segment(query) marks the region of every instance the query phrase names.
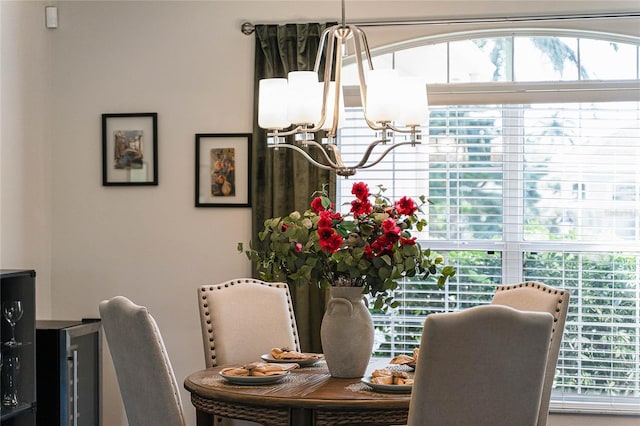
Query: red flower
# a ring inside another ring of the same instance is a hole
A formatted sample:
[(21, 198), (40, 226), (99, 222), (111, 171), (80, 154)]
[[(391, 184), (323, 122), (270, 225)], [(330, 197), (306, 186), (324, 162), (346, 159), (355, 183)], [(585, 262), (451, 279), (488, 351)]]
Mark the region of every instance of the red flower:
[(319, 236), (319, 244), (323, 251), (327, 252), (331, 254), (336, 252), (341, 247), (342, 243), (342, 237), (338, 234), (331, 228), (319, 228), (317, 232)]
[(317, 231), (317, 233), (321, 242), (327, 240), (332, 237), (331, 236), (335, 234), (335, 232), (333, 228), (329, 227), (319, 227)]
[(294, 251), (295, 253), (299, 253), (301, 252), (303, 247), (301, 243), (295, 243), (294, 247)]
[(330, 215), (331, 211), (324, 211), (320, 212), (320, 216), (318, 220), (318, 228), (330, 228), (333, 224), (333, 220), (331, 214)]
[(369, 189), (367, 185), (363, 182), (354, 183), (351, 193), (355, 195), (357, 199), (363, 201), (367, 200), (370, 194), (369, 193)]
[(319, 213), (318, 228), (328, 227), (332, 227), (335, 219), (339, 222), (343, 221), (340, 213), (333, 212), (330, 210), (324, 210)]
[(372, 211), (372, 206), (368, 199), (363, 200), (354, 200), (350, 203), (352, 204), (351, 211), (354, 215), (369, 215)]
[(314, 212), (318, 213), (325, 210), (325, 209), (322, 203), (322, 197), (316, 197), (312, 200), (311, 204), (311, 208)]
[(392, 254), (393, 244), (398, 238), (392, 234), (384, 234), (377, 238), (371, 245), (372, 251), (379, 255)]
[(400, 237), (400, 242), (401, 246), (408, 245), (415, 245), (416, 243), (416, 237), (408, 238), (404, 237)]
[(412, 199), (404, 196), (395, 203), (395, 207), (399, 214), (411, 216), (417, 211), (417, 207)]
[(394, 219), (390, 218), (387, 218), (381, 225), (384, 232), (387, 234), (399, 235), (401, 232), (401, 228), (397, 226), (397, 225)]
[(375, 257), (375, 254), (371, 246), (367, 244), (364, 248), (365, 257), (368, 259), (371, 259)]

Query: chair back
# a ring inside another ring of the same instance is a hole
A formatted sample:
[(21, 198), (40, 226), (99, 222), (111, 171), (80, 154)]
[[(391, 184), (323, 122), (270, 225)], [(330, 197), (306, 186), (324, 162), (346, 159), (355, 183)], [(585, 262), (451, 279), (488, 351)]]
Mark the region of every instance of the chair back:
[(560, 348), (564, 330), (569, 305), (570, 291), (557, 289), (538, 282), (525, 282), (514, 285), (498, 286), (491, 303), (508, 306), (521, 310), (549, 312), (554, 316), (554, 323), (546, 369), (538, 426), (545, 426), (547, 422), (550, 400)]
[(457, 312), (428, 315), (424, 324), (409, 410), (409, 426), (434, 426), (463, 425), (486, 426), (534, 426), (537, 421), (553, 319), (550, 314), (539, 312), (525, 312), (504, 306), (492, 305), (483, 305)]
[(129, 425), (134, 426), (185, 426), (184, 412), (177, 382), (162, 337), (155, 321), (146, 308), (135, 304), (124, 296), (117, 296), (99, 303), (99, 310), (107, 342), (113, 361), (120, 390)]
[(242, 278), (224, 282), (216, 285), (205, 285), (198, 288), (198, 296), (205, 361), (206, 368), (218, 365), (234, 363), (241, 364), (258, 360), (261, 354), (269, 353), (274, 347), (286, 347), (299, 351), (300, 347), (298, 332), (289, 289), (286, 283), (275, 282), (266, 282), (250, 278)]

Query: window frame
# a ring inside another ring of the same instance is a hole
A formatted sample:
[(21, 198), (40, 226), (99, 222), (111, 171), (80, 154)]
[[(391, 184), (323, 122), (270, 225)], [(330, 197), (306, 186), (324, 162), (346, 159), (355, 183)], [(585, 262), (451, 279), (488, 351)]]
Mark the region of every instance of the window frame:
[[(609, 33), (555, 28), (513, 28), (511, 29), (466, 31), (419, 38), (408, 42), (398, 43), (372, 50), (372, 56), (391, 53), (397, 50), (427, 44), (432, 44), (485, 37), (524, 36), (548, 36), (588, 38), (625, 43), (636, 44), (636, 80), (540, 82), (514, 82), (427, 84), (430, 105), (492, 105), (576, 102), (640, 101), (640, 38)], [(640, 414), (640, 408), (634, 404), (625, 404), (621, 398), (613, 403), (609, 397), (593, 398), (587, 401), (563, 395), (562, 399), (552, 398), (551, 411), (558, 412), (624, 414)], [(481, 241), (463, 248), (467, 250), (490, 250), (502, 252), (503, 272), (502, 281), (506, 283), (523, 282), (524, 268), (505, 268), (504, 262), (523, 264), (524, 252), (528, 244), (522, 240), (519, 245), (520, 250), (507, 250), (505, 241), (512, 241), (506, 233), (519, 233), (518, 224), (513, 224), (512, 229), (505, 229), (504, 241)], [(358, 107), (360, 102), (358, 87), (346, 87), (345, 92), (345, 103), (347, 107)], [(430, 241), (428, 246), (433, 250), (445, 252), (462, 248), (458, 242)], [(599, 246), (581, 243), (581, 251), (597, 251)], [(518, 188), (504, 189), (518, 192)], [(350, 59), (346, 58), (344, 63), (349, 65)], [(532, 248), (541, 244), (530, 244)], [(521, 178), (513, 180), (521, 183)], [(503, 271), (519, 271), (519, 273), (507, 272)], [(512, 155), (520, 155), (517, 151)], [(566, 249), (568, 243), (563, 243)]]

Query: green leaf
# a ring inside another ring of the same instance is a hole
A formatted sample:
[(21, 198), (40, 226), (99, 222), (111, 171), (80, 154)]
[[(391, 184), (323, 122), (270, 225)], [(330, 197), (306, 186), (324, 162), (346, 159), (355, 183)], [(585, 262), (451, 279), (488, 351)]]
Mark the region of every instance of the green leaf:
[(390, 278), (394, 280), (397, 280), (402, 278), (401, 272), (403, 271), (397, 266), (393, 266)]
[(456, 271), (454, 267), (450, 265), (442, 267), (442, 271), (443, 275), (452, 277), (453, 276), (456, 274)]
[(404, 265), (404, 269), (408, 271), (409, 270), (415, 270), (416, 266), (416, 263), (414, 258), (410, 257), (409, 258), (405, 258)]
[(383, 267), (378, 270), (378, 277), (381, 279), (385, 280), (391, 276), (391, 270), (392, 269)]
[(331, 206), (331, 200), (327, 197), (326, 196), (322, 196), (321, 198), (321, 202), (322, 206), (326, 209), (329, 209)]
[(267, 227), (273, 229), (277, 229), (278, 224), (279, 224), (281, 220), (280, 216), (275, 218), (265, 220), (265, 227)]

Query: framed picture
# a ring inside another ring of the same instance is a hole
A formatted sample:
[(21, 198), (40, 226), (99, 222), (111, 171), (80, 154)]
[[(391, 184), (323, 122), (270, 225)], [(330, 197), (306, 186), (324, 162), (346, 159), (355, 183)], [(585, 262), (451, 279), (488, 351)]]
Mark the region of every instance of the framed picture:
[(252, 134), (196, 134), (195, 159), (195, 207), (251, 207), (251, 188), (250, 184), (251, 172), (251, 152)]
[(103, 186), (148, 185), (158, 185), (158, 148), (157, 113), (119, 113), (115, 114), (102, 114), (102, 134)]

